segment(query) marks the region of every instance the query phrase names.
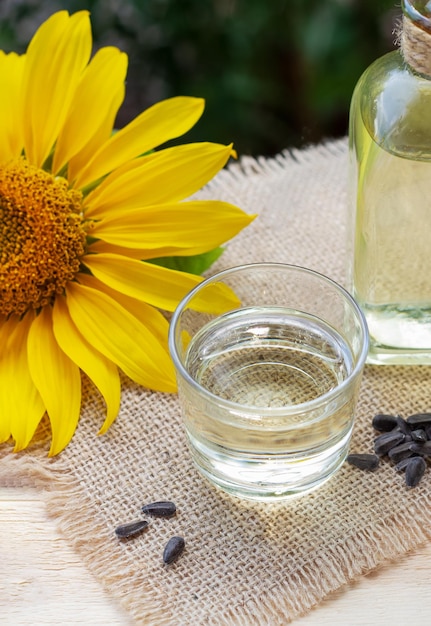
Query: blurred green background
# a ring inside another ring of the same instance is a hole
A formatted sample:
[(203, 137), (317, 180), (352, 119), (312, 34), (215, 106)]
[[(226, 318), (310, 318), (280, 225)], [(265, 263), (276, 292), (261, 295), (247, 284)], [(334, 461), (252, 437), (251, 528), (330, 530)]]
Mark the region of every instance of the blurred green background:
[(400, 7), (396, 0), (0, 0), (0, 49), (23, 52), (38, 25), (56, 10), (67, 9), (70, 13), (84, 8), (91, 11), (95, 46), (116, 45), (130, 55), (126, 100), (116, 121), (119, 128), (152, 103), (174, 95), (192, 95), (206, 98), (205, 115), (187, 136), (187, 141), (201, 140), (228, 143), (233, 141), (239, 154), (272, 155), (286, 148), (297, 147), (346, 134), (349, 104), (354, 86), (363, 70), (377, 57), (394, 48), (394, 28), (401, 15)]

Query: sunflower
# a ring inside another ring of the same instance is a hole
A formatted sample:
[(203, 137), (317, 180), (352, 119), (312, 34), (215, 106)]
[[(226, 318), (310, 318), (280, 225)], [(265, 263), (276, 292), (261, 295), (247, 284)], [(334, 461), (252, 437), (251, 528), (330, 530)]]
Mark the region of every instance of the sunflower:
[[(202, 279), (198, 276), (152, 262), (163, 257), (198, 255), (213, 249), (234, 236), (253, 219), (238, 208), (222, 201), (187, 200), (217, 173), (234, 153), (232, 147), (211, 143), (193, 143), (156, 150), (158, 146), (185, 133), (197, 122), (205, 106), (201, 98), (175, 97), (153, 105), (120, 130), (113, 132), (116, 115), (124, 98), (127, 56), (115, 47), (103, 47), (92, 56), (91, 24), (88, 11), (54, 13), (35, 33), (24, 56), (0, 51), (2, 86), (0, 116), (0, 443), (13, 439), (15, 452), (28, 446), (44, 414), (48, 416), (52, 434), (49, 456), (57, 454), (70, 442), (79, 420), (82, 399), (81, 374), (85, 373), (99, 391), (106, 405), (106, 417), (99, 432), (104, 434), (118, 414), (121, 394), (120, 370), (134, 381), (154, 391), (175, 392), (176, 382), (167, 342), (168, 324), (164, 311), (173, 311), (181, 298)], [(213, 301), (199, 303), (203, 310), (218, 305)]]

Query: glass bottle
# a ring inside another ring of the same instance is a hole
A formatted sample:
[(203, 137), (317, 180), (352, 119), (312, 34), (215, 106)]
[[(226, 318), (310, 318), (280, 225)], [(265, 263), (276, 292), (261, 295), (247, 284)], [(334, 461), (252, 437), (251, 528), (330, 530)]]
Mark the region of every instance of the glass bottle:
[(431, 1), (403, 0), (403, 24), (400, 36), (400, 48), (375, 61), (360, 78), (352, 97), (349, 132), (351, 188), (354, 222), (354, 236), (351, 275), (351, 290), (366, 316), (371, 338), (368, 362), (379, 364), (431, 364)]

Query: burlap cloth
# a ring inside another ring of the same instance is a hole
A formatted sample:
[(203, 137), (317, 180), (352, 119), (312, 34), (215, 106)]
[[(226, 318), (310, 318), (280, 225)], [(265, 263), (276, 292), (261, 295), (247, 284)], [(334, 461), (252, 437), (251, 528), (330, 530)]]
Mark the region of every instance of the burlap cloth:
[[(73, 442), (59, 457), (47, 459), (48, 437), (41, 429), (40, 441), (25, 453), (12, 454), (8, 445), (0, 447), (0, 484), (24, 484), (40, 486), (46, 496), (48, 508), (69, 541), (76, 547), (87, 566), (140, 625), (282, 625), (311, 608), (339, 586), (418, 546), (431, 537), (431, 470), (416, 489), (408, 490), (391, 464), (383, 462), (375, 473), (362, 472), (346, 464), (325, 486), (309, 495), (284, 504), (268, 505), (244, 502), (217, 491), (200, 476), (190, 462), (182, 430), (177, 397), (149, 392), (125, 380), (121, 413), (109, 432), (100, 438), (95, 435), (103, 420), (102, 400), (87, 386), (83, 416)], [(201, 195), (232, 201), (260, 217), (232, 242), (213, 270), (254, 261), (276, 261), (298, 264), (319, 270), (340, 282), (345, 283), (347, 206), (347, 148), (345, 140), (282, 155), (270, 160), (246, 158), (220, 174)], [(431, 370), (426, 367), (366, 367), (351, 451), (372, 451), (373, 433), (370, 421), (375, 412), (395, 412), (403, 415), (431, 409)], [(166, 520), (153, 519), (146, 533), (126, 542), (117, 540), (113, 529), (120, 523), (139, 518), (141, 505), (161, 498), (175, 501), (178, 511), (176, 517)], [(168, 568), (162, 564), (163, 546), (171, 535), (184, 535), (187, 548), (179, 560)]]

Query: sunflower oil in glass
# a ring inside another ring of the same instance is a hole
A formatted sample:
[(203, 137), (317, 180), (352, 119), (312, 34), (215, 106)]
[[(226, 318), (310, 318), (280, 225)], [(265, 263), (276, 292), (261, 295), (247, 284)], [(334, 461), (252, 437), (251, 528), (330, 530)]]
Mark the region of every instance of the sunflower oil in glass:
[(354, 221), (353, 261), (351, 271), (352, 293), (366, 316), (370, 335), (370, 349), (367, 362), (400, 364), (417, 363), (431, 363), (431, 83), (429, 76), (417, 72), (405, 60), (398, 50), (376, 61), (364, 74), (357, 85), (352, 100), (350, 121), (351, 187)]
[(300, 485), (314, 480), (317, 484), (344, 461), (352, 428), (354, 399), (342, 391), (333, 403), (324, 401), (325, 394), (340, 386), (353, 370), (353, 359), (349, 345), (332, 327), (315, 317), (279, 307), (252, 307), (223, 315), (202, 328), (192, 340), (187, 351), (186, 368), (194, 380), (217, 397), (217, 409), (193, 401), (187, 408), (186, 429), (197, 464), (228, 490), (232, 484), (271, 485), (274, 496), (288, 484)]

